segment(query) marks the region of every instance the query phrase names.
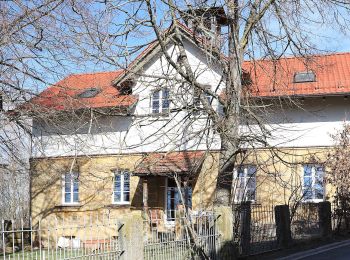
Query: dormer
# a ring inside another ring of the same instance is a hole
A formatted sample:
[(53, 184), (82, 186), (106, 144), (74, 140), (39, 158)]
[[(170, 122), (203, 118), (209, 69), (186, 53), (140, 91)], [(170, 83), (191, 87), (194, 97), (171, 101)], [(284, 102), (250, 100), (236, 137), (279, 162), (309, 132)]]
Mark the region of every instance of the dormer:
[(197, 33), (201, 36), (205, 36), (211, 43), (217, 47), (220, 47), (221, 43), (221, 31), (222, 27), (228, 25), (228, 20), (227, 16), (223, 7), (194, 8), (190, 8), (182, 13), (182, 18), (187, 26), (196, 33)]

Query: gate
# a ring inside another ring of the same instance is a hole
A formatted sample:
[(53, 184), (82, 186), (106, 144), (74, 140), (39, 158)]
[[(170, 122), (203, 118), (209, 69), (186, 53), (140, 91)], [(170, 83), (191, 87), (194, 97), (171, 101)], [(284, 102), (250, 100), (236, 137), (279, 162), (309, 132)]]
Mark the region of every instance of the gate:
[(201, 212), (196, 214), (192, 214), (186, 217), (184, 215), (180, 216), (181, 212), (176, 212), (175, 219), (172, 223), (167, 222), (161, 211), (155, 213), (155, 212), (151, 210), (149, 219), (145, 222), (146, 230), (146, 236), (144, 250), (144, 258), (147, 260), (155, 260), (160, 259), (164, 260), (171, 259), (191, 259), (196, 255), (202, 255), (204, 254), (211, 259), (218, 259), (217, 256), (220, 246), (220, 239), (217, 227), (217, 216), (211, 212)]

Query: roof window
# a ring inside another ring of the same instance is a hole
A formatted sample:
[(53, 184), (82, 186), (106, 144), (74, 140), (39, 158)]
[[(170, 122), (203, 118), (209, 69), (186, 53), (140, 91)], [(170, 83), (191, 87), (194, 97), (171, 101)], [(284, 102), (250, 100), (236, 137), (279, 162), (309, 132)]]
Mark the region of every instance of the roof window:
[(77, 95), (78, 98), (90, 98), (94, 97), (101, 92), (101, 88), (95, 87), (91, 87), (93, 88), (90, 88), (82, 92)]
[(314, 72), (312, 71), (306, 71), (304, 72), (296, 72), (294, 75), (294, 83), (298, 83), (311, 82), (315, 82), (316, 80), (316, 76)]

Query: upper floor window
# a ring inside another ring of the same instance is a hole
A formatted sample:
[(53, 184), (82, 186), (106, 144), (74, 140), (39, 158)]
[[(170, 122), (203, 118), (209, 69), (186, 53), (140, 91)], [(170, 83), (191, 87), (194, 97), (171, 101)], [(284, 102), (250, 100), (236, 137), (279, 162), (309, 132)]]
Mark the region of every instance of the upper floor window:
[(236, 203), (237, 202), (246, 201), (255, 201), (256, 197), (256, 170), (257, 172), (256, 166), (252, 165), (245, 165), (235, 169), (234, 174), (235, 178), (234, 183), (235, 188), (234, 190), (235, 194), (234, 194)]
[(152, 95), (151, 101), (152, 109), (152, 114), (158, 114), (162, 113), (166, 114), (169, 113), (170, 105), (170, 96), (169, 89), (165, 88), (163, 89), (154, 91)]
[(113, 203), (120, 204), (129, 204), (130, 202), (130, 175), (128, 170), (117, 170), (115, 173), (114, 177), (113, 198)]
[(307, 165), (303, 165), (303, 200), (306, 201), (319, 201), (323, 200), (324, 196), (324, 185), (323, 181), (324, 175), (324, 166), (315, 164), (305, 164)]
[(75, 172), (71, 173), (66, 173), (64, 177), (64, 194), (63, 198), (64, 204), (75, 204), (79, 203), (79, 174)]

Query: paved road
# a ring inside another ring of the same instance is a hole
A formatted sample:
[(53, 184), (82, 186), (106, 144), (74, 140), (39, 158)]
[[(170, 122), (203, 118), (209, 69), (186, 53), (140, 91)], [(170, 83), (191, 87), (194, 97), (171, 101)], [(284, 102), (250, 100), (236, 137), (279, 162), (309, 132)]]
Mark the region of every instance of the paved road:
[(343, 246), (325, 251), (326, 252), (321, 252), (314, 255), (310, 255), (299, 259), (316, 260), (329, 260), (327, 259), (336, 260), (350, 260), (350, 245), (345, 245)]
[(337, 242), (325, 245), (317, 248), (304, 251), (289, 255), (278, 259), (279, 260), (329, 260), (327, 259), (334, 260), (350, 260), (350, 240), (344, 240), (346, 241)]

